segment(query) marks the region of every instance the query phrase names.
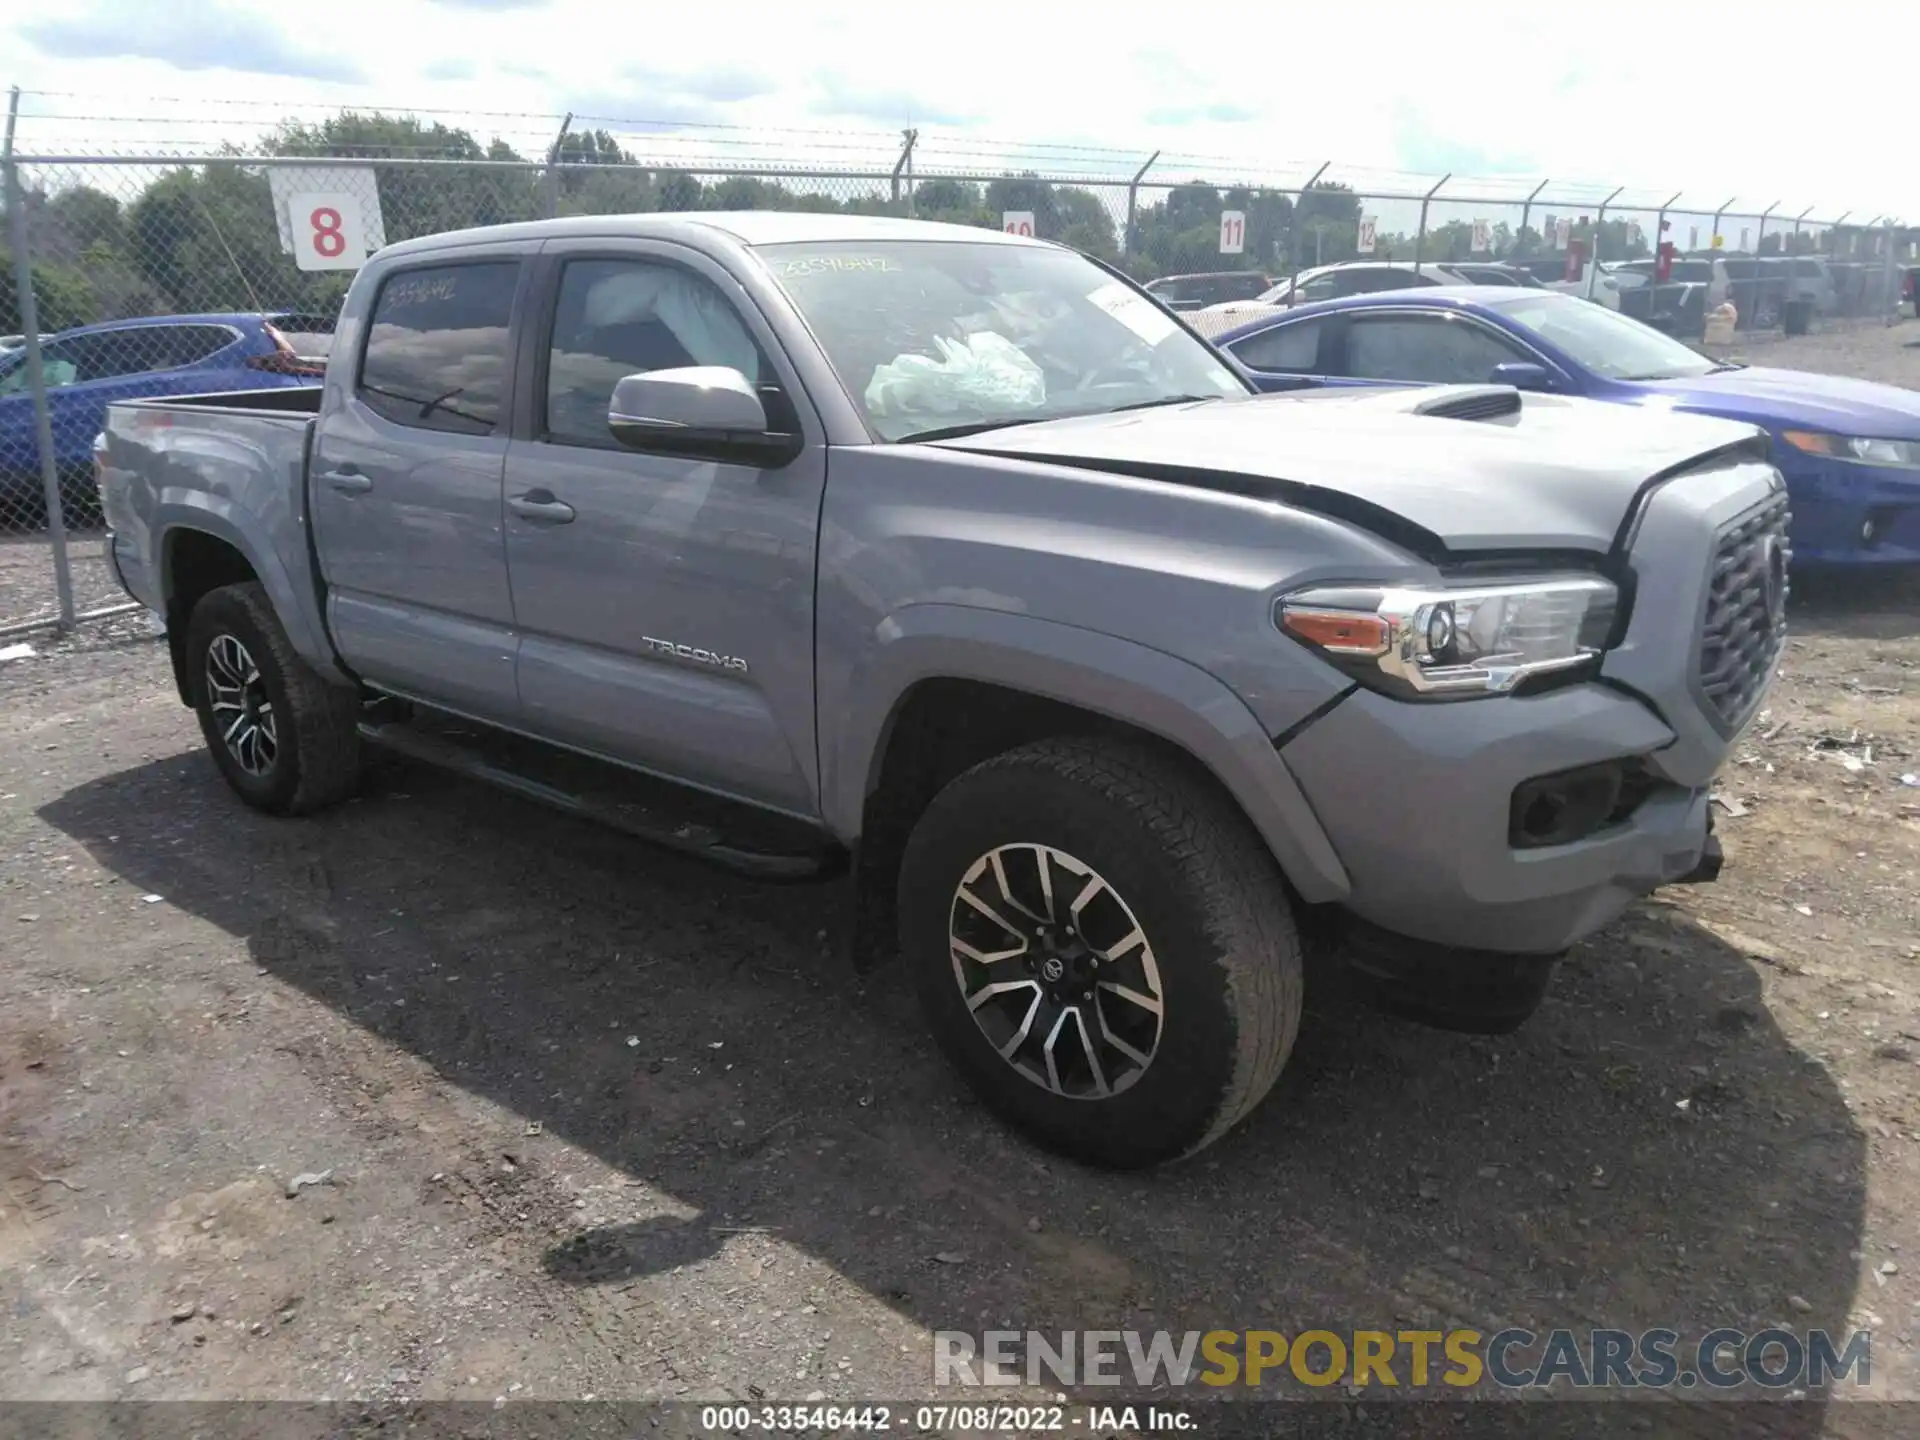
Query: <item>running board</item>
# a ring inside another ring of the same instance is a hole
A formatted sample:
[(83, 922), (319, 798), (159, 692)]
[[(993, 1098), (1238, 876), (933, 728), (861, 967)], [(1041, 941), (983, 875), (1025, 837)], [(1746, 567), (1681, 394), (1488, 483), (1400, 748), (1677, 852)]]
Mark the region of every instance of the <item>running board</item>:
[[(844, 854), (829, 846), (810, 851), (759, 849), (733, 843), (715, 826), (690, 821), (678, 823), (654, 813), (652, 806), (601, 798), (543, 780), (518, 767), (506, 764), (486, 754), (486, 746), (399, 721), (363, 721), (357, 728), (363, 741), (404, 757), (453, 772), (617, 830), (654, 845), (704, 860), (728, 870), (760, 880), (793, 882), (830, 879), (844, 868)], [(572, 769), (599, 763), (566, 755)], [(621, 779), (642, 780), (620, 771), (608, 788), (619, 789)], [(525, 742), (547, 752), (552, 748)]]

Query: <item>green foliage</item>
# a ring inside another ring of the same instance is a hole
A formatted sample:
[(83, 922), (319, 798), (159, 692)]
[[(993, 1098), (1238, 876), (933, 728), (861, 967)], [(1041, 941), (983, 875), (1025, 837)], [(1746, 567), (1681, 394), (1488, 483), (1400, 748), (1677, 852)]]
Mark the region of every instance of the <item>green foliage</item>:
[[(32, 282), (38, 328), (44, 333), (87, 323), (97, 313), (98, 303), (83, 273), (63, 266), (35, 264), (32, 268)], [(0, 247), (0, 334), (21, 333), (26, 326), (20, 309), (13, 254)]]

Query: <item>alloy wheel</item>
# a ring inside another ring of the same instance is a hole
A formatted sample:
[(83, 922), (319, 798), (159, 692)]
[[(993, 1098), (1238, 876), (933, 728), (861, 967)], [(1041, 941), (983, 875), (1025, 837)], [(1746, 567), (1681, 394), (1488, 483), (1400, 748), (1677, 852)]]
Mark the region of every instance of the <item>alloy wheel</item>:
[(951, 900), (949, 931), (953, 970), (964, 1001), (987, 1042), (1026, 1079), (1068, 1099), (1106, 1099), (1135, 1085), (1154, 1060), (1164, 1028), (1165, 1009), (1157, 958), (1135, 914), (1110, 883), (1086, 862), (1051, 846), (1022, 843), (1000, 846), (977, 859), (965, 872)]

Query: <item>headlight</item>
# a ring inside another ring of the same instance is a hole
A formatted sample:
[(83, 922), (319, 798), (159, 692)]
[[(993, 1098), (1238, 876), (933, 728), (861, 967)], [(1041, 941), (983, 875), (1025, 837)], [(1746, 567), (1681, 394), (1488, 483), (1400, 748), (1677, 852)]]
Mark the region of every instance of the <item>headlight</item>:
[(1791, 446), (1805, 453), (1871, 464), (1906, 467), (1920, 467), (1920, 442), (1834, 435), (1821, 432), (1790, 430), (1782, 432), (1782, 438)]
[(1615, 585), (1595, 575), (1562, 575), (1498, 582), (1410, 587), (1323, 586), (1284, 596), (1275, 605), (1277, 626), (1368, 686), (1409, 699), (1469, 698), (1508, 693), (1531, 678), (1595, 667), (1613, 626), (1619, 596)]

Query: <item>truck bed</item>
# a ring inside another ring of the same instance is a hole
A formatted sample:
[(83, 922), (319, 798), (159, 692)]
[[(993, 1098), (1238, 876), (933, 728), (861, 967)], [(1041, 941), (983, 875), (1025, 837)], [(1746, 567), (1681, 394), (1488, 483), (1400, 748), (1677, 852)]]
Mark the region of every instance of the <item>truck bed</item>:
[(174, 526), (197, 532), (237, 549), (269, 592), (298, 650), (324, 666), (330, 654), (320, 621), (319, 588), (307, 535), (306, 461), (323, 390), (313, 386), (116, 402), (109, 406), (99, 459), (102, 506), (111, 537), (108, 555), (129, 594), (152, 609), (162, 609), (162, 559), (153, 541)]

